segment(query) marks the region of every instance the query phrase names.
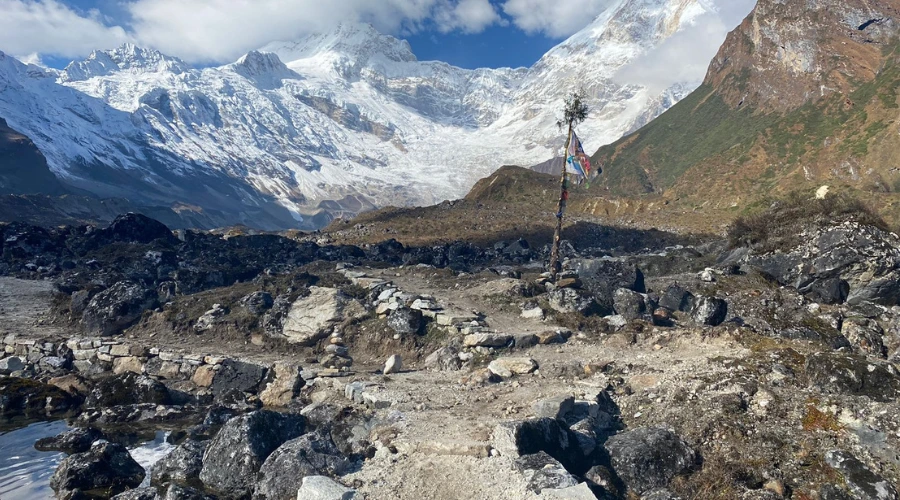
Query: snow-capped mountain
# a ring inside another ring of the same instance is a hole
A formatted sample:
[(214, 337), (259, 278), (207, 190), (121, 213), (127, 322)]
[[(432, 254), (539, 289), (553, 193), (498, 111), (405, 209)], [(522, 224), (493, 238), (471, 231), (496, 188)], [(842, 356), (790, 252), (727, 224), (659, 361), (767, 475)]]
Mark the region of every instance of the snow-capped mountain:
[(465, 70), (440, 62), (418, 62), (408, 43), (379, 33), (369, 25), (340, 25), (336, 30), (295, 41), (272, 43), (225, 66), (199, 69), (153, 50), (126, 45), (111, 51), (98, 51), (58, 72), (27, 65), (0, 53), (0, 115), (16, 130), (30, 137), (47, 157), (50, 169), (66, 183), (105, 196), (124, 196), (138, 201), (225, 213), (235, 221), (263, 227), (317, 227), (336, 217), (384, 205), (428, 204), (462, 196), (478, 180), (505, 164), (533, 165), (558, 155), (563, 139), (555, 125), (564, 96), (581, 87), (589, 93), (591, 116), (578, 130), (590, 150), (613, 141), (670, 107), (700, 82), (684, 82), (655, 95), (639, 82), (624, 84), (612, 80), (617, 71), (680, 30), (693, 29), (693, 20), (715, 8), (706, 0), (617, 0), (590, 25), (547, 53), (533, 68)]

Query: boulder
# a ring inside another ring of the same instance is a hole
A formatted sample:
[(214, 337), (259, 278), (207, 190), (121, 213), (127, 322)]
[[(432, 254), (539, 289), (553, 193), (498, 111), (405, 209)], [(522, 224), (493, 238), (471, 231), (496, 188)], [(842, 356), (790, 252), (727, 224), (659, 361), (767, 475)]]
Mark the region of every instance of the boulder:
[(388, 358), (382, 373), (386, 375), (399, 372), (402, 368), (402, 359), (400, 355), (393, 355)]
[(85, 406), (89, 408), (104, 408), (116, 406), (149, 403), (161, 405), (170, 404), (171, 398), (168, 389), (160, 382), (144, 375), (138, 375), (131, 372), (127, 372), (120, 375), (112, 375), (100, 379), (90, 391), (85, 401)]
[(667, 487), (670, 481), (676, 476), (690, 473), (698, 463), (698, 456), (685, 441), (671, 431), (654, 428), (639, 428), (610, 437), (605, 445), (610, 457), (611, 464), (615, 472), (629, 489), (641, 495), (654, 489)]
[(270, 293), (263, 291), (256, 291), (244, 297), (240, 300), (240, 304), (249, 311), (252, 315), (261, 315), (274, 306), (274, 299)]
[(235, 499), (250, 495), (255, 485), (256, 475), (265, 461), (276, 449), (287, 441), (302, 435), (305, 429), (305, 416), (279, 413), (264, 410), (260, 410), (242, 416), (236, 417), (228, 421), (210, 443), (204, 455), (200, 478), (204, 485), (211, 489), (224, 499)]
[(461, 369), (463, 363), (459, 356), (460, 352), (458, 348), (451, 346), (447, 346), (439, 349), (428, 356), (424, 362), (424, 366), (428, 369), (436, 371), (457, 371)]
[(865, 318), (847, 318), (842, 325), (841, 332), (846, 339), (863, 353), (879, 357), (886, 357), (887, 350), (884, 344), (884, 331), (875, 321)]
[(513, 339), (511, 335), (504, 334), (482, 333), (476, 333), (474, 334), (466, 335), (463, 340), (464, 345), (467, 347), (491, 347), (498, 348), (507, 347)]
[(599, 307), (598, 315), (609, 315), (613, 309), (613, 294), (615, 290), (623, 288), (642, 293), (646, 293), (643, 273), (632, 263), (609, 259), (572, 259), (567, 263), (567, 267), (576, 273), (582, 283), (582, 287), (593, 295)]
[(128, 490), (111, 497), (111, 500), (159, 500), (160, 498), (156, 488), (154, 487), (142, 487), (134, 489)]
[(396, 333), (402, 335), (407, 335), (416, 334), (421, 330), (423, 323), (423, 311), (401, 306), (389, 314), (387, 322), (388, 327)]
[(613, 297), (614, 310), (617, 314), (622, 316), (629, 321), (639, 319), (645, 317), (648, 313), (646, 302), (642, 294), (625, 288), (620, 288), (615, 291)]
[(261, 467), (253, 498), (272, 500), (294, 500), (304, 477), (321, 475), (334, 476), (343, 474), (350, 469), (350, 462), (342, 456), (330, 437), (327, 433), (315, 433), (305, 435), (287, 442), (273, 452)]
[(26, 365), (24, 360), (17, 356), (11, 356), (0, 360), (0, 375), (8, 375), (13, 372), (24, 370)]
[(581, 472), (589, 468), (577, 443), (565, 425), (556, 419), (544, 418), (535, 418), (524, 420), (499, 423), (492, 432), (492, 446), (503, 456), (514, 458), (543, 451), (558, 460), (569, 470), (576, 472)]
[(575, 486), (572, 486), (559, 489), (544, 489), (541, 495), (541, 499), (552, 500), (596, 500), (597, 496), (591, 490), (587, 483), (581, 483)]
[(667, 309), (671, 311), (676, 311), (687, 312), (692, 310), (694, 305), (694, 296), (684, 288), (677, 284), (668, 286), (659, 299), (659, 307)]
[(297, 500), (353, 500), (359, 498), (355, 491), (342, 485), (331, 479), (325, 476), (308, 476), (303, 478), (301, 486), (297, 493)]
[(151, 468), (151, 484), (158, 485), (165, 485), (171, 483), (183, 485), (196, 485), (199, 481), (203, 463), (203, 457), (209, 443), (191, 439), (187, 439), (167, 455), (154, 464)]
[(593, 296), (588, 293), (576, 289), (568, 288), (558, 288), (548, 294), (548, 301), (551, 308), (558, 312), (565, 313), (575, 313), (585, 315), (591, 314), (597, 311), (597, 304)]
[(873, 363), (863, 357), (846, 355), (838, 353), (814, 353), (806, 357), (805, 370), (805, 378), (808, 385), (828, 394), (843, 394), (863, 396), (867, 396), (878, 402), (888, 402), (896, 400), (900, 395), (900, 379), (891, 368), (882, 363)]
[(335, 327), (346, 321), (361, 318), (366, 315), (366, 310), (360, 303), (344, 294), (339, 289), (314, 287), (310, 287), (310, 294), (295, 301), (291, 307), (285, 320), (281, 335), (289, 342), (304, 346), (311, 346), (330, 334)]
[(695, 298), (691, 314), (692, 320), (697, 324), (709, 326), (717, 326), (723, 323), (727, 317), (728, 309), (727, 302), (721, 299), (702, 296)]
[(0, 415), (13, 415), (17, 416), (24, 415), (36, 417), (45, 417), (51, 414), (71, 410), (77, 407), (81, 399), (55, 386), (28, 379), (10, 377), (8, 378), (0, 378)]
[(488, 369), (497, 376), (504, 378), (509, 378), (515, 375), (522, 375), (532, 373), (538, 368), (538, 364), (531, 358), (525, 357), (505, 357), (494, 360), (489, 364)]
[(525, 476), (527, 483), (527, 488), (535, 493), (539, 494), (544, 490), (558, 490), (577, 486), (578, 480), (566, 470), (560, 462), (544, 452), (539, 452), (534, 454), (524, 455), (515, 459), (514, 466)]
[(50, 480), (50, 486), (58, 495), (75, 490), (87, 491), (92, 490), (100, 490), (106, 492), (110, 496), (132, 488), (139, 487), (145, 476), (145, 471), (131, 456), (126, 448), (121, 444), (105, 442), (98, 442), (92, 446), (89, 451), (72, 455), (64, 459), (57, 468)]
[(833, 450), (825, 453), (825, 460), (828, 465), (839, 472), (843, 478), (847, 486), (856, 498), (871, 500), (900, 500), (900, 494), (895, 486), (888, 481), (872, 472), (868, 467), (850, 453), (839, 450)]
[(161, 500), (218, 500), (214, 497), (206, 494), (194, 488), (184, 486), (176, 484), (173, 484), (169, 486)]
[(234, 391), (241, 392), (251, 392), (256, 390), (265, 378), (267, 371), (266, 367), (229, 358), (223, 361), (215, 372), (210, 388), (214, 395), (220, 397)]
[(535, 402), (532, 406), (533, 412), (537, 418), (543, 418), (560, 419), (573, 410), (575, 403), (575, 398), (570, 395), (562, 395), (558, 396), (542, 399)]
[(68, 454), (83, 453), (90, 450), (94, 442), (105, 438), (102, 432), (93, 428), (76, 428), (64, 432), (56, 436), (39, 439), (34, 445), (35, 449), (42, 451), (60, 451)]
[(265, 406), (278, 407), (283, 407), (288, 405), (299, 393), (305, 383), (301, 376), (301, 367), (293, 363), (283, 361), (275, 362), (273, 369), (274, 373), (274, 378), (259, 395), (261, 401)]
[(117, 334), (137, 321), (145, 311), (154, 308), (157, 304), (157, 294), (155, 290), (144, 287), (134, 282), (128, 281), (121, 281), (94, 296), (86, 306), (82, 316), (81, 322), (86, 332), (91, 335), (108, 336)]
[(199, 317), (194, 326), (194, 331), (200, 333), (209, 330), (230, 312), (228, 309), (220, 304), (214, 304), (212, 308)]

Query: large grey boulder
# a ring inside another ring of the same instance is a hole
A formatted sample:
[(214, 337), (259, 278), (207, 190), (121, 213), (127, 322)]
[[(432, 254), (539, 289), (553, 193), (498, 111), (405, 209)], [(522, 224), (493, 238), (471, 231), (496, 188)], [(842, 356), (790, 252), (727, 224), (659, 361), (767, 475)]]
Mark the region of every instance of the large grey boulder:
[(162, 485), (172, 483), (183, 485), (190, 485), (199, 482), (200, 473), (202, 469), (203, 457), (209, 443), (188, 439), (151, 467), (151, 483), (155, 485)]
[(614, 470), (628, 488), (641, 495), (657, 488), (665, 488), (675, 476), (690, 473), (698, 463), (697, 455), (685, 441), (671, 431), (654, 428), (641, 428), (612, 436), (605, 444)]
[(363, 318), (367, 314), (365, 309), (359, 302), (343, 293), (339, 289), (316, 287), (310, 287), (310, 294), (295, 301), (291, 307), (284, 322), (281, 335), (289, 342), (304, 346), (311, 346), (330, 334), (335, 327), (348, 320)]
[(64, 459), (57, 468), (50, 480), (50, 487), (61, 496), (66, 492), (77, 490), (87, 491), (92, 490), (101, 490), (107, 492), (111, 496), (132, 488), (139, 487), (145, 476), (145, 471), (131, 456), (126, 448), (121, 444), (105, 442), (99, 442), (92, 446), (89, 451), (72, 455)]
[(151, 309), (157, 305), (158, 295), (155, 289), (147, 288), (130, 281), (121, 281), (94, 296), (84, 309), (81, 322), (86, 332), (91, 335), (108, 336), (117, 334), (137, 321), (145, 311)]
[(279, 500), (293, 500), (302, 484), (302, 478), (309, 476), (325, 475), (332, 476), (341, 475), (347, 471), (351, 464), (339, 451), (327, 433), (316, 433), (305, 435), (287, 442), (273, 452), (261, 467), (254, 494), (254, 499)]
[(200, 473), (200, 478), (204, 485), (223, 499), (235, 499), (249, 496), (255, 487), (257, 474), (265, 461), (276, 449), (287, 441), (300, 436), (305, 430), (305, 420), (303, 416), (260, 410), (229, 420), (210, 443), (203, 457), (203, 466)]
[(598, 311), (597, 303), (592, 295), (583, 291), (571, 288), (560, 288), (552, 291), (548, 295), (548, 302), (551, 308), (558, 312), (565, 313), (574, 313), (587, 315)]
[(170, 404), (171, 396), (166, 386), (159, 381), (143, 375), (138, 375), (132, 372), (126, 372), (119, 375), (113, 375), (100, 379), (91, 390), (85, 401), (85, 406), (89, 408), (106, 408), (115, 406), (132, 405), (147, 403), (160, 404)]
[(701, 325), (712, 326), (717, 326), (723, 323), (727, 317), (728, 311), (728, 306), (726, 301), (716, 298), (702, 296), (694, 298), (694, 306), (691, 312), (691, 316), (694, 322)]
[(103, 432), (93, 428), (75, 428), (64, 432), (56, 436), (39, 439), (34, 445), (35, 449), (42, 451), (61, 451), (69, 454), (82, 453), (86, 452), (90, 450), (94, 442), (104, 438)]
[(226, 359), (219, 367), (216, 371), (211, 383), (210, 388), (214, 395), (219, 396), (223, 396), (233, 391), (242, 392), (248, 392), (256, 390), (263, 381), (267, 373), (267, 368), (253, 363), (249, 363), (232, 359)]
[(645, 317), (648, 313), (647, 305), (643, 295), (635, 291), (624, 288), (620, 288), (615, 291), (613, 297), (614, 307), (615, 313), (622, 316), (629, 321), (639, 319)]
[(407, 307), (401, 307), (391, 312), (387, 322), (388, 327), (396, 333), (403, 335), (409, 335), (418, 333), (421, 329), (423, 324), (423, 314), (421, 310), (412, 309)]
[(608, 316), (613, 310), (613, 295), (616, 289), (624, 288), (641, 293), (646, 293), (643, 273), (632, 263), (610, 259), (573, 259), (567, 262), (567, 268), (577, 273), (578, 277), (582, 283), (582, 287), (593, 295), (600, 309), (599, 314)]
[(559, 490), (576, 486), (578, 481), (560, 462), (544, 452), (539, 452), (534, 454), (524, 455), (516, 459), (514, 463), (516, 467), (524, 476), (527, 482), (527, 488), (535, 493), (539, 494), (544, 490)]
[(862, 396), (867, 396), (878, 402), (888, 402), (896, 400), (900, 395), (900, 378), (890, 366), (883, 363), (872, 362), (864, 357), (846, 355), (838, 353), (813, 353), (806, 358), (805, 369), (805, 378), (808, 385), (826, 394), (842, 394)]

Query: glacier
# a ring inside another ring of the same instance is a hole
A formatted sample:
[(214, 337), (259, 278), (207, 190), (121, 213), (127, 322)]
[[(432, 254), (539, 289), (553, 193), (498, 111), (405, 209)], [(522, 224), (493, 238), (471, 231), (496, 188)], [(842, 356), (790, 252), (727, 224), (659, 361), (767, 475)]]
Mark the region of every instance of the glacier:
[(316, 229), (337, 218), (384, 206), (428, 205), (463, 196), (475, 182), (504, 165), (535, 165), (561, 154), (563, 138), (556, 124), (564, 97), (582, 87), (587, 93), (591, 114), (578, 133), (592, 151), (642, 126), (696, 88), (699, 82), (680, 82), (658, 93), (639, 82), (622, 82), (613, 78), (620, 70), (679, 31), (695, 29), (696, 20), (716, 9), (708, 0), (617, 0), (588, 26), (549, 51), (532, 68), (461, 69), (442, 62), (418, 61), (407, 42), (378, 32), (368, 24), (348, 24), (300, 40), (270, 43), (225, 66), (197, 68), (154, 50), (127, 44), (113, 50), (97, 51), (59, 71), (26, 64), (0, 52), (0, 115), (15, 129), (30, 137), (47, 158), (51, 170), (67, 185), (104, 197), (125, 197), (137, 202), (219, 213), (229, 221), (267, 229), (287, 228)]

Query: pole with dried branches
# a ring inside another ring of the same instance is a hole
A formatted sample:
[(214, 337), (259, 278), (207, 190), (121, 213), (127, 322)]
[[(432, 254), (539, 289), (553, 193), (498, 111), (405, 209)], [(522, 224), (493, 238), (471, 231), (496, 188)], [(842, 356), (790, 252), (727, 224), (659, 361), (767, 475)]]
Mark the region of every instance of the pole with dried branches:
[(582, 89), (566, 97), (563, 118), (556, 122), (559, 128), (568, 127), (566, 143), (563, 158), (560, 184), (561, 190), (556, 213), (557, 221), (553, 239), (550, 261), (550, 276), (551, 282), (556, 282), (561, 269), (560, 254), (560, 245), (563, 217), (568, 199), (568, 186), (567, 163), (574, 128), (586, 119), (589, 111), (586, 102), (586, 94)]

